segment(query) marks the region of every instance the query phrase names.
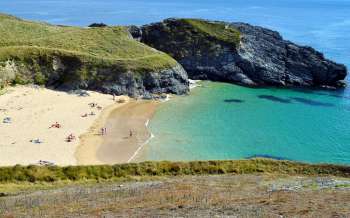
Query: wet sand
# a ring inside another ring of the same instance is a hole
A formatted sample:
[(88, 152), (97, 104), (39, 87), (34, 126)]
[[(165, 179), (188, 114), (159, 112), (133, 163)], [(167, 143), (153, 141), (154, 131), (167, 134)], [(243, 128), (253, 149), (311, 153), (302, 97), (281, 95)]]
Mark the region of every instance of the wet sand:
[[(76, 157), (79, 165), (96, 164), (112, 164), (132, 162), (137, 153), (141, 150), (146, 141), (151, 137), (151, 133), (147, 129), (146, 124), (153, 115), (158, 103), (154, 101), (145, 101), (131, 101), (123, 106), (107, 112), (93, 125), (89, 132), (84, 135), (80, 138), (81, 143), (76, 153)], [(100, 129), (104, 127), (107, 129), (107, 133), (103, 137), (100, 133)]]

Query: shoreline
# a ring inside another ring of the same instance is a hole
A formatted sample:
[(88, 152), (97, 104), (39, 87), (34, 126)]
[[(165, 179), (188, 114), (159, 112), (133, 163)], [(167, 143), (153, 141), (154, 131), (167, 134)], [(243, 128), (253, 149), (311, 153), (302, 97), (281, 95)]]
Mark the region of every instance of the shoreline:
[(125, 102), (123, 103), (117, 103), (109, 106), (102, 111), (100, 115), (89, 128), (85, 133), (79, 136), (79, 144), (76, 149), (74, 156), (76, 160), (76, 165), (99, 165), (104, 164), (96, 158), (96, 154), (99, 147), (103, 143), (103, 139), (100, 134), (99, 130), (104, 127), (111, 113), (117, 108), (125, 106), (130, 100), (129, 98), (124, 96)]
[(138, 156), (140, 151), (155, 137), (153, 133), (149, 130), (148, 126), (150, 119), (148, 119), (145, 124), (145, 127), (150, 134), (150, 136), (145, 142), (140, 145), (138, 149), (134, 152), (133, 156), (131, 156), (127, 162), (128, 163), (133, 162), (131, 161), (136, 161), (137, 163), (137, 156)]
[(152, 118), (158, 104), (158, 102), (154, 101), (139, 100), (130, 102), (123, 107), (118, 108), (112, 112), (107, 120), (106, 125), (108, 133), (103, 138), (103, 142), (96, 154), (97, 155), (97, 159), (106, 164), (114, 164), (131, 162), (148, 141), (152, 135), (145, 124), (148, 120)]
[[(118, 107), (113, 107), (106, 109), (90, 128), (88, 132), (80, 136), (81, 142), (77, 149), (75, 155), (78, 165), (95, 165), (108, 164), (127, 163), (132, 162), (142, 149), (148, 143), (152, 136), (147, 127), (147, 124), (155, 112), (158, 102), (154, 101), (138, 100), (132, 100)], [(107, 128), (107, 134), (103, 136), (97, 132), (102, 128)]]

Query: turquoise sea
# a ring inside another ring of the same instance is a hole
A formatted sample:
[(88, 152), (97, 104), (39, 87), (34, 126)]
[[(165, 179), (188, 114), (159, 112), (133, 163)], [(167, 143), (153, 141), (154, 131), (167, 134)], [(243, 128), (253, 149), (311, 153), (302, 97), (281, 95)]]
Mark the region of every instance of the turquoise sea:
[(155, 136), (143, 153), (141, 160), (191, 160), (214, 159), (239, 159), (257, 156), (312, 162), (350, 163), (350, 96), (345, 98), (344, 93), (322, 91), (275, 89), (253, 89), (227, 84), (208, 82), (203, 82), (201, 87), (195, 88), (189, 96), (183, 97), (176, 97), (160, 106), (154, 118), (150, 123), (150, 129)]
[[(266, 89), (251, 89), (228, 84), (203, 82), (201, 87), (194, 89), (190, 95), (185, 97), (176, 97), (160, 106), (150, 124), (150, 129), (155, 136), (142, 153), (141, 160), (187, 160), (210, 159), (239, 159), (257, 156), (262, 156), (310, 162), (321, 162), (350, 164), (350, 89), (336, 92), (308, 90)], [(300, 44), (309, 45), (325, 53), (326, 57), (345, 64), (350, 68), (350, 0), (219, 0), (215, 1), (203, 0), (175, 0), (171, 1), (151, 0), (77, 0), (73, 1), (63, 0), (13, 0), (9, 1), (0, 1), (0, 10), (26, 19), (41, 20), (56, 24), (85, 26), (93, 22), (104, 22), (108, 24), (135, 24), (139, 25), (171, 17), (191, 17), (245, 22), (270, 28), (279, 31), (285, 38)]]

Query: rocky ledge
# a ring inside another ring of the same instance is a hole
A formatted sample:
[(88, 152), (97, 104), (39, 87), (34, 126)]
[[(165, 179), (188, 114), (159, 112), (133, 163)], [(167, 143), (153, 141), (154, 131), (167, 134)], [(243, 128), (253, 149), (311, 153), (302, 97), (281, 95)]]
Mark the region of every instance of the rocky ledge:
[(297, 45), (289, 41), (284, 40), (279, 33), (268, 29), (243, 23), (229, 23), (190, 19), (168, 19), (161, 22), (143, 26), (139, 29), (133, 27), (131, 33), (136, 38), (148, 45), (169, 54), (182, 65), (192, 79), (207, 79), (217, 81), (221, 81), (250, 86), (286, 86), (337, 88), (346, 86), (344, 80), (348, 72), (345, 66), (326, 59), (323, 54), (310, 47)]
[(19, 84), (31, 83), (43, 85), (57, 89), (68, 90), (83, 89), (100, 91), (106, 93), (120, 95), (127, 95), (133, 97), (153, 98), (165, 93), (171, 93), (179, 95), (188, 93), (189, 89), (189, 85), (188, 76), (186, 72), (180, 64), (176, 64), (160, 70), (149, 70), (142, 73), (138, 73), (121, 69), (118, 64), (108, 65), (110, 64), (101, 64), (97, 66), (90, 63), (83, 63), (77, 58), (58, 55), (49, 57), (45, 60), (40, 60), (32, 59), (30, 63), (26, 63), (9, 60), (0, 67), (0, 86), (2, 81), (9, 81), (14, 80)]

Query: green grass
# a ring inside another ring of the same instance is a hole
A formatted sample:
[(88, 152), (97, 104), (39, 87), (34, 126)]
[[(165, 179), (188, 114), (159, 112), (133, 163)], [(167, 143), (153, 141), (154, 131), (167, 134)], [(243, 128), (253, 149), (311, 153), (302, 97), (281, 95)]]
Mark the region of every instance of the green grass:
[(0, 193), (10, 194), (14, 194), (26, 191), (49, 189), (78, 184), (91, 185), (98, 183), (152, 180), (158, 180), (173, 176), (200, 175), (246, 174), (252, 174), (261, 173), (270, 175), (289, 176), (297, 175), (306, 176), (330, 176), (350, 178), (350, 166), (328, 165), (313, 165), (288, 161), (279, 161), (268, 159), (253, 159), (251, 160), (219, 161), (170, 162), (151, 162), (135, 163), (115, 165), (87, 166), (50, 167), (34, 166), (26, 166), (0, 167)]
[(239, 45), (240, 41), (240, 33), (237, 29), (227, 25), (225, 23), (219, 22), (210, 22), (205, 20), (197, 19), (181, 19), (181, 21), (186, 23), (190, 25), (194, 28), (198, 30), (202, 33), (215, 38), (221, 41), (233, 44), (236, 46)]
[(183, 162), (152, 162), (134, 163), (117, 165), (87, 166), (50, 167), (30, 166), (24, 166), (4, 167), (0, 168), (0, 183), (23, 182), (43, 182), (66, 181), (95, 180), (106, 180), (118, 178), (123, 178), (133, 176), (170, 176), (193, 175), (220, 174), (229, 174), (234, 173), (238, 174), (261, 173), (274, 173), (302, 175), (329, 175), (345, 177), (350, 177), (350, 167), (334, 165), (312, 165), (287, 161), (278, 161), (267, 159), (254, 159), (250, 160), (224, 161), (205, 161)]
[[(46, 23), (34, 22), (22, 20), (12, 16), (0, 14), (0, 66), (4, 67), (7, 60), (14, 60), (21, 67), (23, 72), (31, 71), (33, 73), (41, 72), (44, 75), (30, 75), (33, 81), (39, 83), (45, 83), (45, 78), (48, 70), (43, 68), (49, 68), (54, 56), (69, 58), (74, 59), (74, 65), (81, 67), (80, 71), (84, 71), (82, 66), (86, 66), (89, 70), (103, 67), (105, 68), (112, 67), (122, 72), (131, 71), (135, 73), (140, 73), (160, 70), (174, 66), (177, 62), (166, 54), (151, 48), (131, 38), (126, 27), (117, 26), (113, 27), (95, 28), (86, 28), (50, 25)], [(22, 75), (24, 82), (30, 82), (27, 75)], [(20, 78), (17, 78), (21, 83)]]

